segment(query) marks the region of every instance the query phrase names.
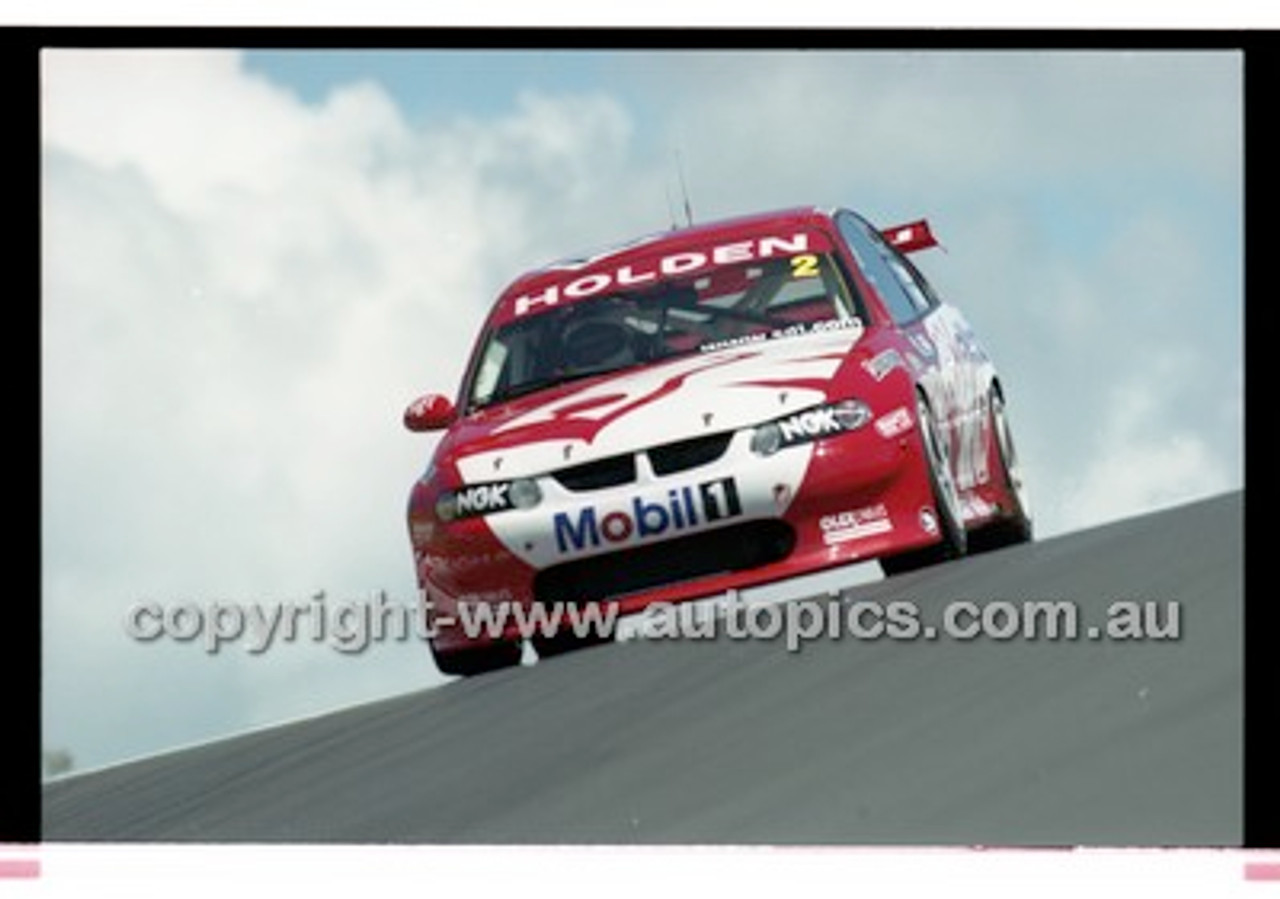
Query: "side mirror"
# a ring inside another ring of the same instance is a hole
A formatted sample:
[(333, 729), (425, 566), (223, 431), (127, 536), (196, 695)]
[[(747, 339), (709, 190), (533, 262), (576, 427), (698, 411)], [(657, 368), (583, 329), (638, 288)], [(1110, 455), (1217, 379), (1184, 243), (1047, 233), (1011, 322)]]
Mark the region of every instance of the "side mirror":
[(449, 426), (456, 418), (456, 411), (451, 400), (441, 394), (427, 394), (413, 401), (406, 409), (403, 416), (404, 427), (413, 432), (424, 432), (441, 430)]

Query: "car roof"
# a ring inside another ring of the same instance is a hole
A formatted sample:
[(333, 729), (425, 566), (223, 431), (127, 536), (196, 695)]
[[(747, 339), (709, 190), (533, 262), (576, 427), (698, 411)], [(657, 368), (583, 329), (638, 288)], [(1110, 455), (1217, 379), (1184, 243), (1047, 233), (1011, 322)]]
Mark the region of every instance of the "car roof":
[(585, 273), (595, 268), (625, 265), (629, 259), (710, 246), (746, 239), (783, 228), (822, 226), (830, 221), (832, 210), (815, 206), (803, 206), (738, 216), (653, 233), (583, 255), (564, 258), (524, 273), (511, 282), (501, 293), (490, 316), (496, 320), (508, 320), (513, 316), (515, 299), (544, 289), (547, 285), (565, 280), (567, 273)]

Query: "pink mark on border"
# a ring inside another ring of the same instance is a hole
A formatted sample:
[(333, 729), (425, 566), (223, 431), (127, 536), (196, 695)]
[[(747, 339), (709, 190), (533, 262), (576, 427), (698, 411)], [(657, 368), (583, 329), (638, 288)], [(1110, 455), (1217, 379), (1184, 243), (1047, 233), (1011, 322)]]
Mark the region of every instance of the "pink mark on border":
[(38, 878), (40, 874), (40, 864), (38, 859), (0, 859), (0, 880), (7, 879), (15, 879)]
[(1280, 882), (1280, 862), (1258, 862), (1254, 863), (1245, 863), (1244, 876), (1246, 881), (1273, 881)]

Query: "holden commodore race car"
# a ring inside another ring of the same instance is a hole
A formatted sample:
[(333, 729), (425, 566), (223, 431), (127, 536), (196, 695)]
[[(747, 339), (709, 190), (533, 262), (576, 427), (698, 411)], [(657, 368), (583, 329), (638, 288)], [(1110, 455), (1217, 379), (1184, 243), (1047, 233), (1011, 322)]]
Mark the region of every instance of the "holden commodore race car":
[[(693, 600), (821, 569), (875, 559), (888, 576), (982, 549), (1031, 540), (1032, 525), (997, 370), (959, 311), (941, 299), (906, 255), (938, 245), (926, 221), (880, 230), (848, 209), (802, 208), (671, 230), (586, 258), (566, 260), (522, 275), (499, 295), (476, 342), (456, 399), (429, 393), (410, 404), (403, 419), (410, 431), (444, 431), (425, 474), (413, 485), (408, 504), (409, 533), (436, 662), (444, 673), (473, 674), (519, 663), (523, 646), (516, 624), (477, 635), (459, 626), (463, 605), (615, 604), (621, 615), (640, 611), (651, 603)], [(564, 631), (531, 636), (540, 658), (601, 638)]]

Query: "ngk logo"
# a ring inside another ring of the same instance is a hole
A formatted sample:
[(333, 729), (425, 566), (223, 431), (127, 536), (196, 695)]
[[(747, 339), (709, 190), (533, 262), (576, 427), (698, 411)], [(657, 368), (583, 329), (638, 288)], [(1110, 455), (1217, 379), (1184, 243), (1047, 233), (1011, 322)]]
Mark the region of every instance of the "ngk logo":
[(494, 483), (463, 488), (456, 493), (455, 502), (458, 515), (476, 514), (504, 510), (511, 506), (507, 496), (511, 483)]
[(601, 513), (593, 506), (584, 507), (574, 514), (559, 512), (554, 517), (556, 544), (560, 553), (629, 542), (634, 538), (645, 539), (741, 515), (742, 509), (735, 481), (731, 478), (724, 478), (691, 487), (675, 488), (668, 491), (665, 501), (651, 501), (637, 496), (624, 508)]
[(784, 442), (824, 436), (844, 431), (845, 427), (837, 420), (835, 411), (831, 406), (802, 412), (777, 422)]

